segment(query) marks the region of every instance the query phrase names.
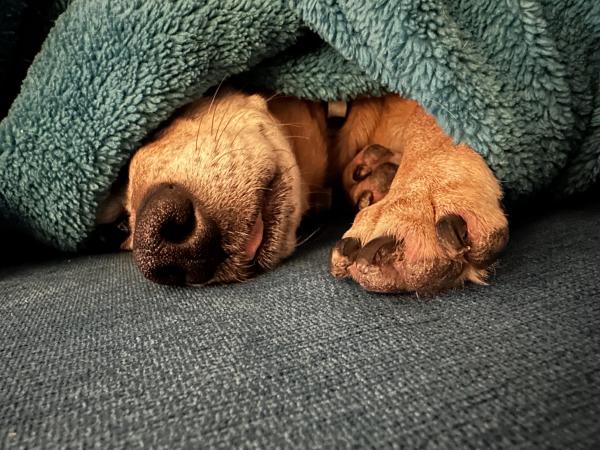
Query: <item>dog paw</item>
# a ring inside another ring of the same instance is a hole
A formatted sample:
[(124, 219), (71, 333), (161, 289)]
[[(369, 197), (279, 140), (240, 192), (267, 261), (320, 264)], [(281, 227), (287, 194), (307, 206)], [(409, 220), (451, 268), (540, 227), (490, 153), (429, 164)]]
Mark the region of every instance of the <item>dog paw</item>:
[(350, 198), (353, 205), (361, 210), (380, 201), (387, 194), (398, 169), (401, 157), (399, 153), (377, 144), (372, 144), (364, 147), (352, 160), (345, 168), (343, 178), (344, 187)]
[(418, 208), (411, 208), (408, 201), (389, 198), (360, 211), (352, 227), (332, 249), (330, 261), (330, 272), (337, 278), (351, 278), (367, 290), (377, 292), (413, 291), (418, 293), (429, 294), (456, 287), (469, 280), (483, 285), (489, 269), (508, 241), (508, 228), (505, 216), (499, 205), (492, 212), (486, 210), (486, 217), (480, 217), (473, 211), (452, 212), (442, 207), (436, 208), (434, 204), (421, 203)]

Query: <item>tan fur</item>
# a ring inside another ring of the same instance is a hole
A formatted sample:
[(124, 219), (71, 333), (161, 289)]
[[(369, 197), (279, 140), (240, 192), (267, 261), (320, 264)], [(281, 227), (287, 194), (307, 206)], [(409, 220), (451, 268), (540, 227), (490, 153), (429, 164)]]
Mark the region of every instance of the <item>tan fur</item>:
[[(293, 97), (275, 96), (268, 103), (268, 109), (281, 125), (282, 129), (289, 141), (295, 156), (301, 176), (301, 180), (306, 192), (324, 187), (327, 183), (328, 151), (327, 132), (324, 111), (320, 104), (301, 100)], [(302, 204), (303, 212), (308, 208), (309, 204)], [(309, 201), (307, 196), (304, 201)]]
[[(502, 196), (499, 184), (481, 157), (465, 145), (455, 145), (430, 116), (416, 103), (394, 95), (354, 101), (347, 122), (329, 143), (322, 105), (287, 97), (275, 97), (267, 103), (262, 97), (229, 91), (194, 103), (184, 110), (151, 141), (136, 152), (130, 164), (125, 206), (130, 215), (131, 233), (135, 236), (136, 212), (148, 192), (159, 183), (178, 183), (199, 198), (208, 213), (219, 219), (222, 228), (227, 231), (223, 249), (230, 255), (212, 281), (231, 281), (247, 278), (244, 266), (250, 263), (239, 256), (252, 225), (247, 212), (257, 209), (257, 192), (264, 188), (264, 179), (276, 172), (281, 173), (282, 204), (288, 208), (271, 226), (270, 237), (256, 263), (266, 270), (294, 251), (295, 233), (301, 217), (309, 207), (309, 193), (333, 181), (327, 177), (339, 178), (353, 202), (370, 181), (356, 182), (352, 177), (362, 149), (371, 144), (379, 144), (392, 151), (398, 168), (387, 193), (374, 198), (376, 202), (360, 211), (344, 238), (356, 238), (362, 247), (378, 237), (394, 238), (396, 245), (384, 259), (378, 257), (377, 264), (367, 264), (363, 259), (349, 260), (337, 247), (332, 251), (331, 270), (336, 277), (351, 277), (367, 289), (384, 292), (402, 290), (425, 292), (455, 286), (466, 280), (484, 282), (490, 257), (504, 246), (507, 222), (499, 203)], [(436, 223), (451, 214), (460, 215), (468, 225), (469, 249), (455, 255), (441, 244), (436, 234)]]

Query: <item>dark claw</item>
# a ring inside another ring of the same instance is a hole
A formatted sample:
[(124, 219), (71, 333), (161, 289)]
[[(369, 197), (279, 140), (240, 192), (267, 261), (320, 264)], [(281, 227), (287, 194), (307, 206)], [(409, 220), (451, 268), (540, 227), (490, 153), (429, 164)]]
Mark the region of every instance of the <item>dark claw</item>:
[(373, 203), (374, 197), (373, 193), (370, 191), (364, 191), (360, 196), (358, 200), (357, 205), (358, 209), (361, 210), (369, 206)]
[(398, 164), (390, 162), (379, 165), (373, 174), (373, 178), (377, 186), (377, 190), (382, 193), (388, 192), (391, 185), (398, 169)]
[(397, 247), (396, 241), (394, 238), (387, 236), (382, 236), (372, 240), (363, 247), (358, 254), (357, 261), (363, 264), (368, 265), (379, 264), (385, 261), (393, 254)]
[(464, 219), (458, 215), (453, 214), (442, 217), (436, 224), (436, 235), (442, 247), (451, 258), (454, 258), (462, 255), (467, 252), (470, 248), (468, 244), (468, 234), (467, 225)]
[(363, 180), (371, 174), (371, 169), (364, 164), (359, 164), (355, 169), (352, 176), (354, 181), (358, 182)]
[(345, 257), (354, 262), (356, 255), (360, 249), (360, 243), (358, 239), (351, 237), (345, 238), (338, 242), (337, 246), (341, 254)]

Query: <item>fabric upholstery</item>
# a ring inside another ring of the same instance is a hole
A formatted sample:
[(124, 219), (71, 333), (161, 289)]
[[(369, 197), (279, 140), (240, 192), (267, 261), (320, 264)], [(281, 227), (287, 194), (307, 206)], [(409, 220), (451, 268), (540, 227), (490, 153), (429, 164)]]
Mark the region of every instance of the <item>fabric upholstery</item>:
[(509, 247), (489, 287), (472, 286), (434, 298), (417, 298), (413, 295), (384, 296), (366, 293), (354, 284), (336, 281), (328, 275), (326, 262), (329, 247), (343, 227), (331, 225), (276, 271), (239, 285), (191, 289), (163, 287), (146, 281), (133, 265), (129, 254), (62, 257), (0, 269), (0, 448), (90, 447), (235, 448), (314, 447), (495, 448), (599, 448), (600, 434), (600, 206), (587, 206), (548, 213), (516, 226)]

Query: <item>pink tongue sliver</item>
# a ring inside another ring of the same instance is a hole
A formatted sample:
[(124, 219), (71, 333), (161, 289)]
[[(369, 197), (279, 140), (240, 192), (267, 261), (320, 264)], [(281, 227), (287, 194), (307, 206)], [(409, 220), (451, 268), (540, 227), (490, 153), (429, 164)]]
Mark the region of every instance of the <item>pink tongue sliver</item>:
[(246, 245), (246, 255), (250, 260), (254, 259), (256, 253), (263, 240), (264, 226), (261, 212), (259, 214), (251, 232), (249, 241)]

